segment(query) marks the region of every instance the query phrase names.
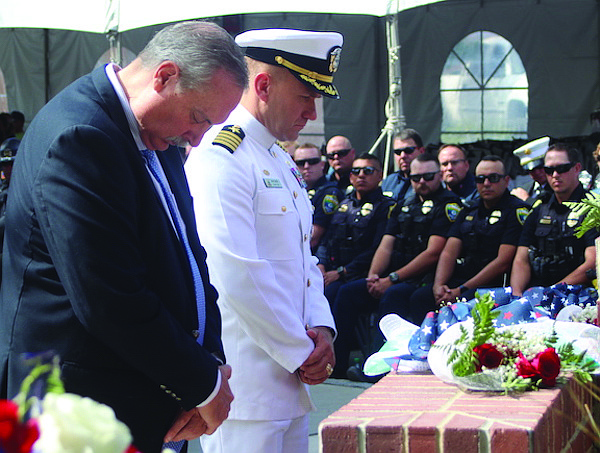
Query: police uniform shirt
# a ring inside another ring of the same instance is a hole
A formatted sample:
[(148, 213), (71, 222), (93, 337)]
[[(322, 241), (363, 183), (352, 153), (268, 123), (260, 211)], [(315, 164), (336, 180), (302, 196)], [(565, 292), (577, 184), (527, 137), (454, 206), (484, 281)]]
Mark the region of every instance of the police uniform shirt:
[[(551, 220), (546, 216), (543, 215), (543, 208), (546, 203), (535, 208), (525, 223), (523, 229), (519, 242), (519, 246), (532, 247), (537, 245), (536, 233), (537, 225), (550, 224)], [(576, 238), (574, 242), (576, 249), (574, 252), (575, 255), (583, 257), (585, 249), (590, 246), (594, 246), (595, 239), (599, 234), (596, 229), (591, 229), (580, 239)], [(558, 201), (553, 193), (547, 203), (551, 213), (555, 212), (560, 215), (564, 215), (570, 209)], [(571, 216), (567, 216), (567, 221), (563, 227), (566, 235), (571, 235), (583, 219), (574, 214)], [(586, 192), (580, 183), (570, 196), (569, 201), (573, 201), (577, 202), (584, 198)]]
[(398, 171), (389, 175), (383, 180), (381, 185), (383, 194), (398, 201), (407, 200), (415, 194), (409, 178), (403, 176), (401, 172)]
[[(454, 193), (441, 187), (428, 199), (423, 201), (416, 195), (408, 199), (404, 205), (397, 204), (390, 216), (386, 229), (385, 234), (390, 235), (397, 236), (403, 233), (403, 222), (410, 220), (411, 222), (418, 217), (423, 217), (423, 221), (418, 223), (419, 226), (430, 226), (425, 232), (422, 228), (411, 228), (407, 235), (411, 236), (406, 239), (412, 244), (420, 240), (426, 246), (422, 249), (425, 250), (429, 237), (433, 235), (447, 237), (450, 229), (452, 225), (456, 220), (461, 209), (460, 200)], [(413, 226), (417, 226), (417, 224), (413, 222)]]
[(327, 180), (325, 176), (322, 176), (313, 188), (308, 190), (308, 195), (314, 208), (313, 219), (313, 224), (327, 229), (331, 221), (332, 216), (344, 196), (338, 188), (336, 183)]
[[(364, 196), (361, 200), (357, 199), (355, 190), (351, 192), (340, 204), (332, 220), (328, 235), (325, 266), (327, 270), (335, 269), (340, 266), (345, 266), (347, 280), (361, 276), (366, 276), (374, 253), (382, 238), (391, 209), (395, 201), (384, 195), (379, 187), (372, 192)], [(351, 235), (353, 250), (351, 260), (346, 257), (342, 257), (340, 252), (342, 241), (341, 237)]]
[(403, 255), (402, 262), (409, 261), (426, 249), (430, 236), (436, 236), (447, 237), (452, 223), (456, 220), (461, 209), (460, 200), (454, 193), (441, 187), (428, 199), (423, 201), (416, 195), (408, 199), (404, 205), (397, 204), (391, 214), (384, 233), (396, 237), (395, 250)]
[(526, 219), (529, 213), (529, 207), (525, 202), (510, 194), (507, 189), (502, 196), (497, 205), (490, 209), (485, 208), (483, 202), (480, 198), (475, 206), (463, 208), (457, 220), (452, 227), (449, 236), (459, 238), (462, 242), (461, 257), (466, 265), (461, 270), (457, 269), (463, 278), (467, 279), (477, 274), (480, 270), (497, 257), (500, 246), (504, 244), (517, 246)]

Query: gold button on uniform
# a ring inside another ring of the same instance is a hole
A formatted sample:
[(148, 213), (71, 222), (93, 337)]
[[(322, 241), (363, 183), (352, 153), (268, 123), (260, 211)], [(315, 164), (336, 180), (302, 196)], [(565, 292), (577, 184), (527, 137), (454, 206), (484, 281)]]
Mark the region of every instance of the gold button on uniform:
[(286, 212), (287, 211), (287, 207), (286, 206), (282, 206), (281, 209), (282, 212)]
[(307, 287), (310, 287), (311, 286), (311, 282), (309, 278), (307, 281)]
[(298, 194), (295, 190), (293, 193), (294, 198), (297, 198), (298, 196)]
[(305, 233), (303, 238), (304, 242), (306, 242), (308, 238), (308, 235), (306, 234)]
[(270, 176), (270, 172), (268, 170), (264, 169), (263, 172), (264, 174), (268, 176), (269, 174)]

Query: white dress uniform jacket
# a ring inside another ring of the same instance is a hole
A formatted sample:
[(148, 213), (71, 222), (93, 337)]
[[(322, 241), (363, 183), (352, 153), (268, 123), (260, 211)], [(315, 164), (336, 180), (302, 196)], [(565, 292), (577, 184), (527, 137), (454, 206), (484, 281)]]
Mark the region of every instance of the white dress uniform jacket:
[[(218, 301), (223, 319), (223, 340), (226, 357), (233, 370), (230, 384), (235, 398), (228, 418), (243, 420), (279, 420), (299, 417), (313, 409), (307, 386), (300, 381), (296, 371), (314, 349), (314, 342), (306, 335), (306, 325), (335, 327), (328, 303), (323, 294), (323, 278), (310, 251), (312, 208), (301, 178), (291, 157), (275, 143), (275, 137), (240, 104), (223, 125), (215, 126), (206, 134), (198, 148), (192, 150), (185, 166), (194, 203), (199, 235), (207, 252), (211, 280), (219, 293)], [(238, 125), (246, 135), (234, 152), (212, 143), (224, 125)]]

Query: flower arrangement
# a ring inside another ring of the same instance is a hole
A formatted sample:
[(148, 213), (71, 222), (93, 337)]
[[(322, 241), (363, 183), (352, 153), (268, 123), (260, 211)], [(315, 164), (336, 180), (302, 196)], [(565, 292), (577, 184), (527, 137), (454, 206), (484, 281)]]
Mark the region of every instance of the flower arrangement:
[[(506, 392), (534, 390), (544, 387), (554, 387), (557, 382), (563, 382), (569, 374), (573, 374), (581, 382), (592, 382), (591, 374), (600, 367), (598, 363), (587, 355), (585, 351), (577, 352), (572, 342), (561, 343), (554, 329), (550, 335), (525, 331), (525, 325), (520, 325), (496, 328), (493, 321), (498, 316), (498, 312), (493, 312), (494, 302), (489, 293), (482, 296), (477, 295), (477, 302), (472, 310), (473, 330), (467, 329), (463, 324), (456, 324), (459, 330), (458, 337), (453, 342), (445, 344), (434, 344), (433, 350), (441, 348), (447, 353), (447, 363), (455, 382), (471, 388), (486, 390), (502, 390)], [(429, 358), (435, 360), (436, 354)]]
[[(118, 452), (131, 453), (141, 453), (131, 444), (132, 438), (128, 427), (117, 419), (112, 408), (88, 398), (65, 392), (60, 376), (60, 371), (57, 357), (53, 357), (50, 363), (42, 363), (44, 358), (37, 357), (37, 363), (23, 382), (19, 393), (14, 400), (0, 400), (0, 453), (114, 453)], [(45, 386), (44, 396), (38, 395)]]

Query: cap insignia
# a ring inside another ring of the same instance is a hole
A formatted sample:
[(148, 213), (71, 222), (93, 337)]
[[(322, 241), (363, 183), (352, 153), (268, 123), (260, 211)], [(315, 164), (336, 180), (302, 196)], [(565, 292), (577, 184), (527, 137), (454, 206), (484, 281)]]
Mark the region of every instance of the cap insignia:
[(331, 49), (330, 50), (328, 55), (329, 65), (329, 71), (332, 73), (336, 72), (338, 68), (340, 63), (341, 47), (337, 46), (336, 46)]

